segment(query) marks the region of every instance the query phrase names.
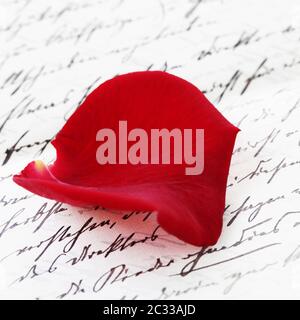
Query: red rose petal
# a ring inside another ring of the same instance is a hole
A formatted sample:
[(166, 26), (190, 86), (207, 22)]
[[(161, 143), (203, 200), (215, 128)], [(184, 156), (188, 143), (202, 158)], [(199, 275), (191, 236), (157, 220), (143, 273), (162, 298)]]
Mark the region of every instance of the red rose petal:
[[(15, 182), (28, 190), (45, 197), (78, 206), (99, 205), (109, 208), (124, 210), (158, 210), (157, 220), (165, 230), (185, 241), (194, 245), (205, 246), (215, 244), (221, 234), (222, 220), (225, 203), (226, 184), (232, 151), (238, 129), (227, 121), (196, 87), (184, 80), (165, 72), (147, 71), (122, 75), (105, 82), (92, 92), (71, 117), (52, 142), (56, 149), (57, 155), (56, 161), (48, 167), (40, 161), (31, 162), (20, 174), (13, 177)], [(119, 120), (128, 120), (128, 129), (141, 128), (149, 132), (153, 128), (205, 129), (204, 154), (205, 159), (204, 170), (201, 175), (185, 175), (186, 164), (180, 165), (127, 164), (99, 165), (96, 160), (96, 151), (99, 144), (95, 139), (97, 131), (102, 128), (113, 128), (117, 133)]]

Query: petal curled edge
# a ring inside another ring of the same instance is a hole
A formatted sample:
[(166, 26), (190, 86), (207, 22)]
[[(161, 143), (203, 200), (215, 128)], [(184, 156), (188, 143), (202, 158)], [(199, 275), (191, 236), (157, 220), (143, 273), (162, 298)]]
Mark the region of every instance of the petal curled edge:
[[(118, 76), (102, 84), (90, 94), (84, 102), (73, 114), (52, 142), (56, 149), (57, 159), (52, 165), (47, 166), (40, 161), (33, 161), (19, 174), (14, 176), (13, 180), (22, 187), (41, 196), (77, 206), (88, 206), (99, 205), (103, 207), (120, 210), (146, 210), (157, 211), (157, 221), (166, 231), (191, 244), (199, 246), (206, 246), (215, 244), (221, 234), (228, 172), (233, 148), (238, 129), (226, 120), (195, 86), (182, 79), (164, 72), (146, 71)], [(148, 132), (153, 128), (166, 128), (170, 130), (174, 128), (199, 128), (205, 130), (204, 155), (205, 159), (204, 170), (201, 175), (189, 176), (185, 175), (185, 165), (100, 165), (96, 162), (95, 155), (98, 144), (95, 140), (97, 130), (104, 128), (113, 128), (117, 131), (118, 120), (127, 120), (130, 128), (142, 128)]]

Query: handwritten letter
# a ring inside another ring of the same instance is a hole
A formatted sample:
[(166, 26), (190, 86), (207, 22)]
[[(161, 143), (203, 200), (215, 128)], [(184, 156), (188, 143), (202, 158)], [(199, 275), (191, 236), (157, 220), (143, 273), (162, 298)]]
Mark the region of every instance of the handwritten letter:
[[(14, 298), (39, 299), (157, 299), (300, 298), (300, 30), (300, 3), (296, 0), (290, 0), (288, 4), (281, 0), (201, 0), (186, 1), (162, 0), (155, 1), (121, 0), (44, 1), (36, 0), (2, 0), (0, 4), (0, 270), (0, 297), (4, 299)], [(99, 207), (88, 210), (45, 199), (30, 193), (13, 183), (11, 177), (33, 159), (40, 159), (48, 163), (55, 159), (55, 151), (50, 142), (75, 109), (96, 86), (115, 75), (138, 70), (164, 70), (184, 78), (198, 86), (225, 116), (241, 129), (234, 149), (229, 178), (222, 236), (214, 247), (200, 248), (185, 244), (161, 229), (156, 221), (155, 212), (113, 212)]]

